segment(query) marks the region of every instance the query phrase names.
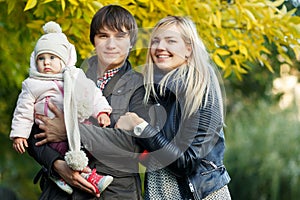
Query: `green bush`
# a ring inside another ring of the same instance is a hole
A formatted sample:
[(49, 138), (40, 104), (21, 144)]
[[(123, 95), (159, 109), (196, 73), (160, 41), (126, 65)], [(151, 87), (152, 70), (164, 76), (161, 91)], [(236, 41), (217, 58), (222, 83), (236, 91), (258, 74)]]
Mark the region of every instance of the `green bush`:
[(29, 156), (27, 152), (24, 154), (18, 154), (12, 147), (12, 143), (9, 139), (8, 135), (0, 134), (0, 188), (4, 187), (9, 188), (17, 195), (19, 200), (31, 200), (38, 199), (40, 192), (39, 184), (35, 185), (33, 183), (33, 179), (41, 167), (37, 163), (33, 158)]
[(227, 126), (225, 130), (227, 149), (225, 156), (225, 163), (232, 179), (229, 185), (233, 200), (234, 199), (261, 200), (298, 199), (300, 195), (300, 191), (298, 188), (300, 184), (300, 146), (299, 142), (300, 136), (299, 132), (300, 124), (296, 119), (295, 109), (283, 111), (279, 110), (276, 106), (269, 105), (263, 102), (254, 103), (245, 104), (240, 104), (236, 106), (230, 112), (226, 120)]

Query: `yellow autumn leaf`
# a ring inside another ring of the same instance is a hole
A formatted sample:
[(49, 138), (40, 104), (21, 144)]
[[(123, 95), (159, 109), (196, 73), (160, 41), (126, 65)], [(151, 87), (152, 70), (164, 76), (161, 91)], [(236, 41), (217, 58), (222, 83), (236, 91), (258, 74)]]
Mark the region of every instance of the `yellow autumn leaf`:
[(44, 0), (43, 3), (44, 4), (45, 4), (55, 1), (53, 0)]
[(26, 26), (31, 29), (35, 29), (40, 30), (41, 26), (46, 23), (45, 22), (44, 20), (36, 20), (34, 21), (30, 22), (32, 23), (27, 23)]
[(138, 0), (138, 2), (144, 3), (148, 3), (150, 1), (148, 0)]
[(239, 73), (243, 74), (247, 74), (249, 72), (242, 67), (239, 68)]
[(25, 7), (24, 10), (25, 11), (29, 10), (30, 9), (31, 9), (36, 6), (37, 2), (37, 0), (28, 0), (28, 2), (27, 2)]
[(262, 46), (261, 45), (260, 51), (263, 51), (264, 53), (271, 54), (270, 49), (269, 51), (266, 47)]
[(65, 5), (65, 0), (61, 0), (62, 11), (65, 11), (65, 9), (66, 3)]
[(217, 65), (224, 70), (225, 68), (226, 70), (226, 66), (222, 60), (218, 55), (214, 54), (212, 57), (214, 61), (216, 64)]
[(99, 8), (103, 7), (103, 4), (97, 1), (93, 1), (92, 4), (96, 9), (101, 9)]
[(293, 65), (293, 63), (289, 56), (285, 53), (281, 53), (281, 56), (284, 58), (285, 62), (286, 62), (291, 65)]
[(243, 54), (247, 59), (248, 57), (248, 50), (246, 46), (242, 45), (240, 45), (239, 48), (240, 53)]
[(258, 22), (257, 21), (255, 17), (252, 12), (247, 9), (245, 9), (243, 10), (248, 17), (254, 22)]
[(267, 62), (264, 62), (264, 63), (270, 72), (274, 73), (273, 67), (271, 66), (269, 62), (265, 61)]
[(287, 9), (285, 5), (283, 5), (280, 11), (281, 11), (281, 13), (285, 15), (287, 13)]
[(218, 29), (222, 28), (221, 27), (221, 21), (219, 13), (218, 15), (219, 11), (218, 11), (215, 13), (217, 14), (212, 16), (213, 22)]
[(87, 3), (87, 6), (89, 10), (93, 13), (96, 13), (96, 11), (94, 7), (93, 7), (91, 3)]
[(230, 51), (223, 49), (220, 48), (216, 49), (215, 53), (221, 56), (225, 56), (230, 54)]
[(232, 73), (232, 68), (229, 68), (229, 67), (225, 69), (224, 74), (224, 78), (228, 78)]
[(292, 48), (295, 54), (296, 59), (299, 61), (300, 61), (300, 46), (296, 45), (294, 46), (292, 46)]
[(266, 4), (269, 6), (277, 8), (277, 7), (281, 6), (284, 2), (286, 0), (277, 0), (275, 1), (266, 1)]
[(235, 74), (238, 79), (238, 80), (242, 81), (243, 79), (241, 75), (237, 69), (233, 67), (233, 70)]
[[(72, 5), (79, 6), (79, 2), (78, 4), (77, 0), (68, 0)], [(61, 0), (63, 1), (65, 0)]]
[(227, 45), (231, 47), (233, 46), (237, 46), (237, 41), (236, 40), (233, 40), (229, 41)]

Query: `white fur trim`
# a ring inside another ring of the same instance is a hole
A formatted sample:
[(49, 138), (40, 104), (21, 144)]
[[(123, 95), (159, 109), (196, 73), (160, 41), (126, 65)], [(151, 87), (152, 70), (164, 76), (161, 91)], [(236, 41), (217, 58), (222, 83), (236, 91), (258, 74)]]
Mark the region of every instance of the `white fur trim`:
[(69, 151), (66, 153), (64, 158), (68, 166), (72, 169), (78, 171), (82, 171), (88, 164), (88, 159), (85, 153), (81, 150), (79, 151)]

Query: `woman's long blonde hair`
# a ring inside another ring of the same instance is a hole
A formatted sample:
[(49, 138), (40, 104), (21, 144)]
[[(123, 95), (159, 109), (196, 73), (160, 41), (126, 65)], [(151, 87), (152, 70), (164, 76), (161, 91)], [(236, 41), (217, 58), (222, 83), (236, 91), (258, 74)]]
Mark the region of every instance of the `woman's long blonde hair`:
[[(213, 68), (213, 64), (203, 42), (199, 37), (195, 26), (191, 19), (187, 17), (169, 16), (160, 20), (156, 25), (152, 31), (151, 38), (149, 43), (146, 61), (146, 65), (144, 69), (144, 81), (146, 89), (146, 93), (144, 101), (148, 102), (151, 92), (156, 98), (157, 96), (154, 84), (154, 72), (155, 64), (151, 57), (150, 50), (153, 37), (159, 29), (166, 29), (170, 26), (175, 24), (179, 30), (185, 43), (191, 47), (191, 54), (187, 59), (187, 64), (180, 67), (165, 74), (161, 81), (159, 82), (160, 88), (160, 95), (164, 94), (168, 82), (171, 80), (175, 87), (175, 95), (177, 96), (184, 91), (184, 103), (182, 111), (183, 118), (189, 117), (198, 110), (201, 106), (205, 106), (208, 100), (209, 91), (215, 91), (210, 94), (214, 98), (212, 99), (218, 98), (216, 102), (220, 104), (219, 106), (222, 118), (223, 118), (223, 110), (222, 97), (219, 83)], [(180, 85), (180, 91), (178, 90)]]

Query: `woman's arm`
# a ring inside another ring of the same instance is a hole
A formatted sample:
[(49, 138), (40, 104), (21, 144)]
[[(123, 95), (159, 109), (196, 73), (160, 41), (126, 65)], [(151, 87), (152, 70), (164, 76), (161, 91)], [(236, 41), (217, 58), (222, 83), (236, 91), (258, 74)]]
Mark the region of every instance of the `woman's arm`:
[[(221, 137), (222, 121), (219, 110), (216, 103), (209, 101), (207, 105), (199, 109), (197, 113), (194, 114), (183, 122), (179, 120), (179, 127), (173, 138), (168, 137), (166, 136), (171, 134), (165, 131), (171, 131), (166, 129), (159, 130), (149, 125), (144, 130), (140, 136), (136, 140), (138, 144), (149, 152), (148, 157), (151, 162), (150, 171), (167, 166), (176, 176), (187, 175), (193, 172), (195, 168), (204, 157), (208, 155), (211, 150)], [(116, 125), (119, 128), (124, 128), (128, 130), (133, 130), (133, 128), (143, 120), (133, 113), (128, 113), (120, 118)], [(153, 170), (153, 162), (156, 163)]]

